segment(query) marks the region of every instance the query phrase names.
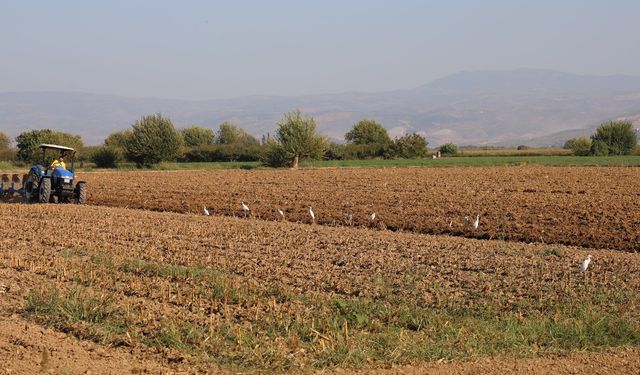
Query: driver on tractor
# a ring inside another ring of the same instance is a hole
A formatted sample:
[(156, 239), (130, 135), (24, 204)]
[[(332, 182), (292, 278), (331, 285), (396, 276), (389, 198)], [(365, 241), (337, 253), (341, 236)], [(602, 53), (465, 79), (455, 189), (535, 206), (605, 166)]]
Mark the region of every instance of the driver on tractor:
[(51, 170), (53, 170), (57, 167), (61, 167), (64, 169), (66, 169), (66, 163), (65, 165), (64, 158), (66, 157), (66, 153), (65, 152), (61, 152), (59, 157), (57, 158), (59, 159), (54, 160), (50, 166)]

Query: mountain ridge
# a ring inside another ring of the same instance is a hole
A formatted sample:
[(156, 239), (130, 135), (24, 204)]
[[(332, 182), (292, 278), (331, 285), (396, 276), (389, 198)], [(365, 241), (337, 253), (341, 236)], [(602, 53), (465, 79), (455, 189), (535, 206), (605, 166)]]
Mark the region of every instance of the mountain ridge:
[(0, 92), (0, 128), (12, 137), (25, 130), (48, 128), (80, 134), (87, 144), (99, 144), (109, 133), (127, 128), (142, 116), (159, 112), (170, 117), (178, 128), (196, 124), (216, 129), (222, 121), (231, 121), (257, 136), (272, 132), (283, 113), (297, 108), (317, 118), (318, 130), (339, 141), (353, 124), (363, 118), (375, 119), (388, 128), (392, 137), (414, 131), (425, 135), (432, 146), (451, 141), (462, 144), (490, 144), (513, 145), (574, 129), (586, 129), (608, 119), (640, 113), (640, 77), (623, 75), (601, 76), (580, 75), (540, 69), (517, 69), (505, 71), (460, 72), (413, 88), (372, 93), (352, 92), (291, 96), (252, 95), (225, 99), (195, 100), (156, 98), (132, 98), (118, 95), (52, 91), (40, 92)]

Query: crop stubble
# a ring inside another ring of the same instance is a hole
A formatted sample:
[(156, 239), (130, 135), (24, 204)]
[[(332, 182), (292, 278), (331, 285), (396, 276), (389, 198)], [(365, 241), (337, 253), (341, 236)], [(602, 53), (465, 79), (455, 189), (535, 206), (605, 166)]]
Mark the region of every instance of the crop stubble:
[[(550, 314), (558, 320), (580, 305), (614, 316), (637, 317), (640, 265), (636, 254), (599, 250), (480, 240), (377, 231), (358, 228), (335, 228), (237, 218), (210, 217), (98, 207), (2, 205), (0, 217), (6, 219), (0, 246), (12, 250), (1, 253), (2, 272), (10, 287), (9, 301), (29, 289), (45, 291), (53, 285), (66, 294), (78, 287), (87, 288), (98, 298), (108, 298), (117, 312), (107, 334), (103, 326), (92, 330), (76, 323), (58, 326), (84, 339), (103, 340), (110, 345), (150, 346), (149, 355), (173, 363), (177, 369), (195, 368), (205, 372), (210, 363), (200, 357), (206, 353), (223, 367), (240, 362), (249, 369), (289, 370), (303, 367), (362, 366), (350, 358), (325, 358), (342, 341), (359, 349), (357, 340), (374, 340), (381, 327), (348, 312), (361, 299), (378, 308), (411, 302), (412, 308), (451, 312), (442, 319), (452, 320), (463, 311), (484, 314), (516, 316), (526, 324), (528, 314)], [(380, 358), (362, 360), (371, 367), (386, 363), (412, 363), (417, 359), (437, 359), (436, 354), (413, 354), (414, 348), (426, 345), (415, 322), (398, 322), (394, 315), (386, 324), (401, 329), (396, 353), (382, 353)], [(458, 332), (450, 354), (464, 357), (484, 354), (459, 342), (464, 335)], [(587, 277), (577, 272), (577, 266), (588, 251), (597, 253)], [(341, 310), (340, 318), (350, 322), (351, 333), (341, 334), (343, 321), (332, 331), (332, 320), (323, 316)], [(544, 350), (524, 343), (506, 352), (537, 354)], [(576, 343), (576, 349), (598, 347), (597, 343)], [(368, 310), (371, 320), (384, 317)], [(435, 326), (449, 324), (432, 317)], [(52, 230), (50, 223), (65, 223)], [(559, 305), (568, 306), (561, 311), (553, 311)], [(54, 325), (61, 323), (37, 316)], [(311, 327), (303, 325), (313, 319)], [(283, 324), (290, 328), (277, 330)]]

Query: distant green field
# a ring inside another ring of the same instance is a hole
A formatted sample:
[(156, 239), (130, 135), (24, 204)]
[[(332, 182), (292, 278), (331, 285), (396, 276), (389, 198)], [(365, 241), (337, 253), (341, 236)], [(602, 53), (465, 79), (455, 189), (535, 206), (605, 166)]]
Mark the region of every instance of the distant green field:
[[(532, 164), (552, 166), (640, 166), (640, 156), (632, 155), (628, 156), (617, 156), (601, 157), (589, 156), (585, 157), (573, 156), (466, 156), (444, 157), (437, 159), (402, 159), (346, 160), (329, 160), (315, 161), (307, 160), (300, 163), (301, 168), (374, 168), (397, 167), (457, 167), (519, 165)], [(203, 162), (201, 163), (163, 163), (150, 169), (153, 170), (185, 170), (208, 169), (249, 169), (264, 168), (260, 162)], [(132, 162), (119, 165), (119, 170), (138, 170)], [(91, 170), (91, 167), (87, 167), (83, 170)]]
[[(524, 165), (528, 164), (554, 166), (640, 166), (640, 156), (635, 155), (619, 156), (600, 157), (590, 156), (586, 157), (570, 156), (466, 156), (444, 157), (437, 159), (408, 159), (386, 160), (382, 159), (366, 160), (337, 160), (313, 161), (307, 160), (300, 163), (301, 168), (387, 168), (410, 167), (460, 167)], [(162, 163), (148, 170), (190, 170), (213, 169), (248, 169), (265, 168), (258, 162), (204, 162), (200, 163)], [(15, 173), (28, 171), (28, 167), (17, 166), (9, 162), (0, 162), (0, 172), (5, 173), (11, 172)], [(122, 171), (131, 170), (138, 170), (133, 163), (123, 163), (116, 169)], [(87, 163), (83, 168), (77, 168), (77, 170), (86, 171), (96, 170), (92, 165)]]
[(306, 168), (339, 167), (425, 167), (486, 166), (515, 165), (534, 164), (552, 166), (640, 166), (640, 156), (633, 155), (631, 156), (589, 157), (567, 156), (488, 156), (456, 157), (444, 157), (437, 159), (409, 159), (387, 160), (346, 160), (324, 161), (307, 161), (301, 162), (301, 167)]

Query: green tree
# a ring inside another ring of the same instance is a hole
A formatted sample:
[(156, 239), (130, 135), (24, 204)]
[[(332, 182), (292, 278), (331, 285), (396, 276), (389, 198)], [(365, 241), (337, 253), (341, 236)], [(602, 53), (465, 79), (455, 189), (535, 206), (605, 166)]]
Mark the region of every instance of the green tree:
[(110, 134), (105, 140), (103, 145), (113, 147), (123, 150), (129, 138), (132, 136), (133, 132), (131, 129), (128, 129), (117, 132)]
[(216, 143), (221, 144), (233, 144), (254, 145), (258, 145), (260, 142), (254, 137), (246, 132), (244, 129), (240, 128), (229, 122), (223, 122), (220, 126), (217, 134)]
[(593, 144), (597, 141), (603, 142), (607, 147), (608, 151), (608, 155), (628, 155), (633, 153), (636, 145), (637, 145), (637, 137), (630, 121), (610, 121), (601, 124), (594, 134), (591, 137)]
[(366, 119), (358, 122), (359, 123), (354, 124), (351, 130), (345, 134), (345, 139), (347, 143), (362, 144), (374, 144), (387, 145), (391, 143), (391, 140), (386, 129), (380, 124), (373, 120)]
[(562, 148), (571, 150), (574, 155), (579, 156), (587, 156), (591, 154), (591, 150), (592, 144), (591, 140), (585, 137), (576, 137), (578, 138), (573, 138), (566, 141)]
[(143, 117), (132, 125), (132, 134), (127, 140), (124, 149), (127, 158), (136, 163), (138, 167), (154, 165), (162, 161), (168, 161), (175, 160), (182, 143), (182, 139), (169, 118), (165, 117), (158, 113), (158, 114)]
[(17, 156), (19, 160), (30, 163), (35, 162), (39, 162), (41, 158), (41, 154), (38, 147), (42, 143), (53, 144), (69, 147), (76, 149), (76, 157), (80, 156), (79, 150), (83, 147), (82, 136), (56, 131), (49, 129), (42, 129), (23, 132), (16, 137), (18, 151)]
[(397, 158), (404, 158), (408, 159), (417, 158), (424, 158), (427, 154), (427, 147), (428, 143), (423, 135), (412, 133), (401, 137), (394, 140), (391, 146), (389, 156)]
[(0, 150), (5, 150), (10, 148), (10, 146), (11, 142), (9, 137), (3, 132), (0, 131)]
[(459, 150), (458, 146), (453, 143), (448, 143), (444, 144), (439, 147), (439, 151), (444, 155), (454, 155), (458, 154)]
[(184, 141), (184, 144), (188, 147), (195, 147), (209, 145), (213, 144), (214, 142), (215, 135), (213, 130), (208, 128), (197, 126), (190, 126), (192, 127), (180, 129), (180, 132)]
[(274, 140), (269, 142), (266, 163), (271, 166), (284, 166), (288, 164), (293, 168), (297, 168), (300, 158), (320, 159), (324, 154), (328, 144), (328, 140), (323, 136), (317, 133), (315, 120), (309, 116), (303, 116), (299, 110), (291, 112), (284, 114), (282, 120), (276, 125), (278, 126)]

